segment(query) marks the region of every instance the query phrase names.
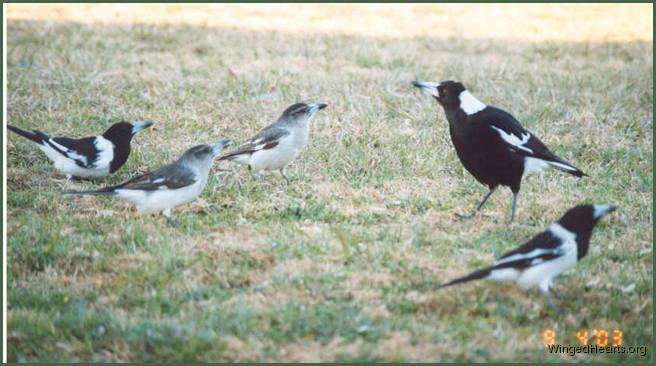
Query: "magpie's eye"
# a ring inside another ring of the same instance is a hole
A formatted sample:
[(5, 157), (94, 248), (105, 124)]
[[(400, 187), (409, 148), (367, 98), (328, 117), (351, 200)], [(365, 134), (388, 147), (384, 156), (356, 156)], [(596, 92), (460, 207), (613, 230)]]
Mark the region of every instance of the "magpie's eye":
[(445, 96), (448, 94), (448, 89), (444, 88), (439, 88), (441, 89), (438, 89), (440, 95)]

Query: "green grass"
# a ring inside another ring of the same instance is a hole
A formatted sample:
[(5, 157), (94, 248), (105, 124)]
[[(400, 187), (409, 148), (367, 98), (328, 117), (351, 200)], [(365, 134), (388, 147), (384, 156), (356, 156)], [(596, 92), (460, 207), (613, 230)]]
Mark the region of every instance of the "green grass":
[[(653, 327), (652, 281), (653, 45), (645, 41), (525, 41), (504, 39), (368, 36), (322, 32), (297, 33), (172, 24), (84, 24), (68, 21), (31, 21), (8, 19), (7, 115), (9, 124), (53, 134), (93, 135), (120, 119), (155, 121), (155, 126), (136, 135), (128, 163), (106, 181), (67, 183), (42, 153), (14, 134), (7, 136), (7, 209), (8, 361), (642, 361), (650, 359)], [(106, 197), (61, 196), (60, 191), (114, 184), (172, 161), (190, 146), (230, 138), (239, 143), (276, 118), (287, 105), (300, 101), (328, 103), (312, 121), (310, 145), (287, 170), (293, 182), (288, 188), (277, 173), (267, 174), (263, 183), (241, 166), (217, 163), (208, 185), (200, 200), (173, 210), (181, 230), (172, 229), (162, 217), (139, 213), (125, 203)], [(459, 221), (453, 214), (470, 212), (487, 191), (462, 168), (451, 145), (444, 115), (432, 99), (409, 85), (415, 79), (440, 80), (459, 79), (481, 100), (508, 110), (558, 154), (591, 176), (580, 180), (554, 170), (530, 177), (522, 185), (516, 222), (507, 226), (512, 194), (500, 188), (475, 220)], [(556, 282), (564, 315), (552, 314), (538, 290), (523, 291), (504, 284), (474, 283), (434, 292), (434, 286), (486, 264), (548, 226), (567, 209), (582, 202), (617, 204), (621, 209), (597, 225), (587, 258)], [(551, 355), (545, 351), (541, 332), (554, 328), (561, 343), (575, 344), (573, 332), (603, 328), (623, 330), (626, 346), (650, 345), (649, 355)]]

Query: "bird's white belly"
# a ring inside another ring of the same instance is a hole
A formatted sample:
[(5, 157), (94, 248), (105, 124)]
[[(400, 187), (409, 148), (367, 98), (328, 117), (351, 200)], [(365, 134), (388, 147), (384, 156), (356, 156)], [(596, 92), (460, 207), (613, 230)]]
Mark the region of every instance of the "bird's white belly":
[(528, 288), (536, 286), (546, 281), (550, 283), (553, 278), (566, 271), (574, 267), (577, 262), (576, 250), (569, 252), (565, 255), (557, 258), (531, 267), (522, 272), (522, 273), (517, 280), (518, 285), (524, 288)]
[(138, 210), (149, 212), (157, 212), (176, 207), (176, 206), (190, 202), (194, 200), (199, 196), (203, 189), (205, 184), (201, 180), (191, 185), (177, 189), (164, 189), (146, 192), (141, 190), (121, 189), (115, 190), (118, 197), (135, 204)]
[(274, 148), (266, 150), (259, 150), (252, 154), (249, 163), (252, 170), (257, 173), (261, 170), (275, 170), (280, 169), (290, 163), (293, 159), (297, 157), (304, 145), (298, 145), (294, 143), (294, 134), (284, 137)]
[(100, 169), (87, 169), (76, 164), (75, 161), (64, 156), (50, 146), (39, 144), (38, 146), (53, 162), (56, 169), (67, 175), (71, 175), (81, 177), (103, 177), (109, 175), (109, 165), (106, 166)]

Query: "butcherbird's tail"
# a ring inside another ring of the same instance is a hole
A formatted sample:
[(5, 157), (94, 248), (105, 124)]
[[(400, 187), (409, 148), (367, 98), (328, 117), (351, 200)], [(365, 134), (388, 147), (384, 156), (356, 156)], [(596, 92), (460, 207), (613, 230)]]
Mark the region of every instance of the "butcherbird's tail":
[(489, 267), (470, 273), (471, 274), (456, 279), (449, 282), (445, 284), (440, 285), (435, 288), (435, 290), (461, 283), (479, 279), (483, 279), (489, 275), (491, 271), (491, 267)]
[(22, 136), (36, 143), (41, 144), (45, 141), (49, 139), (49, 136), (48, 136), (37, 130), (34, 130), (34, 133), (29, 132), (10, 125), (7, 125), (8, 130), (9, 130)]
[(66, 191), (62, 192), (62, 194), (79, 195), (110, 195), (115, 194), (115, 191), (116, 187), (107, 187), (96, 190), (76, 191)]

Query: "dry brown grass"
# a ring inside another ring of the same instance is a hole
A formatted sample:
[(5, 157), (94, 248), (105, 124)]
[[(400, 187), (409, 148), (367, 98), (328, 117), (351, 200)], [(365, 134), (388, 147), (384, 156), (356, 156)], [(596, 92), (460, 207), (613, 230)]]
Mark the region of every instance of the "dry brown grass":
[[(629, 345), (652, 344), (652, 171), (653, 85), (652, 5), (360, 5), (46, 5), (8, 4), (8, 122), (26, 128), (82, 136), (99, 132), (116, 119), (156, 121), (154, 127), (136, 136), (128, 164), (105, 183), (112, 184), (175, 159), (188, 147), (228, 137), (240, 142), (277, 117), (284, 107), (299, 100), (330, 104), (313, 119), (310, 146), (290, 167), (292, 186), (281, 190), (279, 176), (267, 175), (263, 183), (240, 167), (221, 163), (230, 172), (215, 172), (200, 200), (173, 212), (184, 229), (172, 230), (161, 218), (136, 213), (129, 205), (107, 198), (91, 197), (78, 200), (58, 195), (65, 184), (40, 152), (13, 135), (7, 136), (8, 343), (9, 360), (202, 361), (490, 361), (572, 361), (569, 356), (548, 355), (539, 335), (547, 326), (558, 330), (566, 343), (572, 344), (571, 331), (604, 327), (623, 329)], [(450, 142), (443, 115), (433, 101), (408, 84), (413, 79), (461, 79), (480, 99), (508, 110), (559, 154), (592, 176), (581, 180), (553, 171), (529, 178), (521, 189), (517, 223), (505, 226), (511, 193), (500, 189), (475, 221), (459, 222), (453, 214), (469, 211), (485, 191), (460, 165)], [(431, 287), (485, 264), (538, 232), (572, 206), (583, 201), (616, 203), (622, 208), (597, 228), (588, 258), (557, 283), (566, 313), (558, 317), (544, 310), (544, 301), (537, 291), (524, 292), (510, 286), (478, 283), (436, 292)], [(645, 360), (637, 356), (585, 356), (576, 361)], [(96, 186), (82, 181), (65, 189)]]

